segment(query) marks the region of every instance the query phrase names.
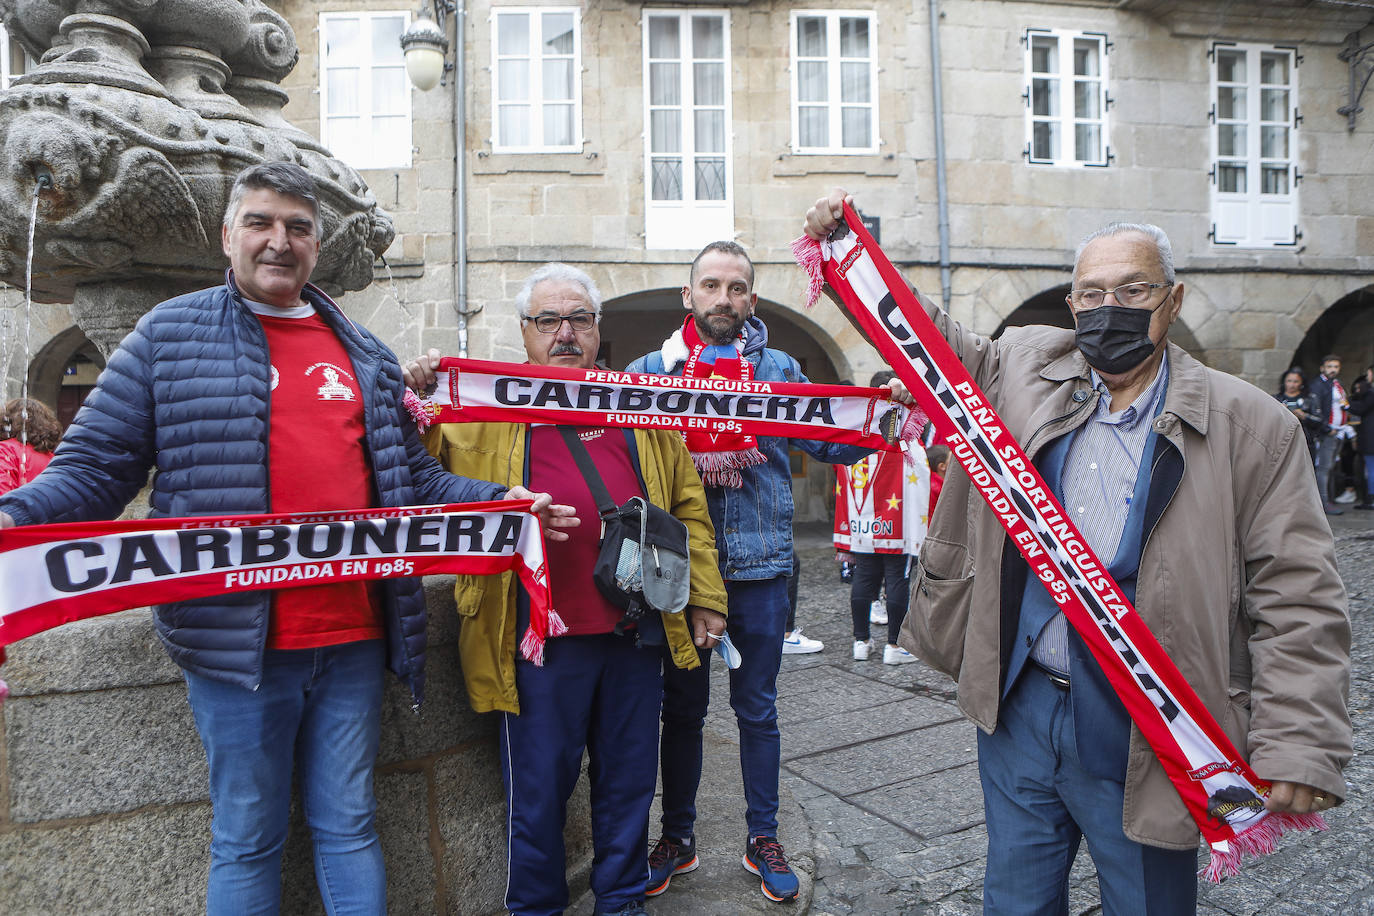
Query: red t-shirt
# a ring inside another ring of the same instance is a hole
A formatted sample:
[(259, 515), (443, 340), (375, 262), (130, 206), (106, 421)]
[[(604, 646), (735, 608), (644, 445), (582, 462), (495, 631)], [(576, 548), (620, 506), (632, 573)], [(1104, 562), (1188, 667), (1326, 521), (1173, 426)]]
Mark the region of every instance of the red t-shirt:
[[(268, 316), (255, 309), (266, 334), (271, 362), (269, 477), (272, 513), (349, 509), (372, 506), (372, 474), (364, 449), (365, 430), (361, 395), (348, 354), (326, 322), (311, 309), (299, 317)], [(267, 644), (273, 649), (306, 649), (383, 637), (384, 633), (368, 582), (356, 581), (274, 591)]]
[(47, 466), (52, 457), (51, 453), (39, 452), (30, 445), (22, 442), (19, 436), (10, 439), (0, 440), (0, 493), (4, 493), (30, 482)]
[[(624, 612), (604, 598), (591, 579), (600, 547), (600, 516), (590, 489), (556, 426), (533, 426), (530, 439), (530, 490), (551, 493), (554, 503), (572, 505), (583, 524), (565, 530), (571, 537), (565, 542), (548, 541), (545, 548), (553, 606), (569, 628), (569, 635), (586, 635), (612, 632)], [(622, 429), (580, 428), (578, 432), (617, 507), (635, 496), (643, 496)]]
[(933, 516), (937, 501), (943, 485), (943, 477), (933, 472), (931, 474), (931, 488), (929, 508), (929, 513)]

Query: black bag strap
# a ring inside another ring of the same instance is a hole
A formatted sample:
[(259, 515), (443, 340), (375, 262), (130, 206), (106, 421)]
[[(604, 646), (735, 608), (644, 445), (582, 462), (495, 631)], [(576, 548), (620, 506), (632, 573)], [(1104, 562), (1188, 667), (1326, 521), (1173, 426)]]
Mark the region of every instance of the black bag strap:
[(592, 496), (603, 519), (615, 515), (618, 510), (609, 493), (585, 446), (581, 441), (573, 427), (559, 424), (558, 429), (582, 475), (588, 484)]

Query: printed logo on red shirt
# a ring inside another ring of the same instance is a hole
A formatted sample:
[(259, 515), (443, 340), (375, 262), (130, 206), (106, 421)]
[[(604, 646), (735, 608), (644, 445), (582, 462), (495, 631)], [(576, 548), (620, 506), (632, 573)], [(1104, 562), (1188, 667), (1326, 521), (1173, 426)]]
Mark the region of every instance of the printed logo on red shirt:
[(345, 376), (351, 381), (356, 381), (352, 374), (333, 363), (323, 362), (313, 364), (305, 370), (305, 375), (308, 379), (319, 370), (323, 380), (318, 389), (318, 400), (355, 400), (357, 396), (353, 388), (341, 382), (340, 377)]

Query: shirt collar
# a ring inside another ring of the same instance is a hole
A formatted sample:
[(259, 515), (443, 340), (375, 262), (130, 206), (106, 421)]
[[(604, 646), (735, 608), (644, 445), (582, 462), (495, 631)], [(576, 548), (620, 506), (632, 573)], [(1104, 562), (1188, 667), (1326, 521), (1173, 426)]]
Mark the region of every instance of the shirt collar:
[(1105, 384), (1096, 370), (1090, 369), (1091, 380), (1095, 389), (1103, 392), (1103, 397), (1099, 400), (1094, 420), (1120, 426), (1126, 429), (1132, 428), (1144, 417), (1153, 418), (1167, 388), (1169, 374), (1168, 353), (1165, 349), (1155, 377), (1149, 386), (1125, 409), (1113, 414), (1110, 408), (1110, 396), (1107, 392)]

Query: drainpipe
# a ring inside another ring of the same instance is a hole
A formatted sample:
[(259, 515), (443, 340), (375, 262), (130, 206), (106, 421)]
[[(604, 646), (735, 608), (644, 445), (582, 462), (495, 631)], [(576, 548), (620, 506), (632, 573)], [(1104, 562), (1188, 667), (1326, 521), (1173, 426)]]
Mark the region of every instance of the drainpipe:
[(950, 307), (951, 285), (950, 231), (943, 118), (941, 64), (938, 30), (939, 15), (938, 0), (929, 0), (930, 34), (930, 52), (932, 79), (935, 151), (936, 155), (939, 247), (942, 307), (947, 311)]
[(467, 231), (466, 204), (467, 199), (465, 145), (466, 126), (465, 3), (459, 0), (454, 5), (455, 53), (453, 84), (453, 122), (455, 149), (454, 159), (453, 224), (454, 306), (457, 322), (459, 358), (468, 358), (468, 319), (482, 309), (468, 310), (468, 267), (466, 251)]

